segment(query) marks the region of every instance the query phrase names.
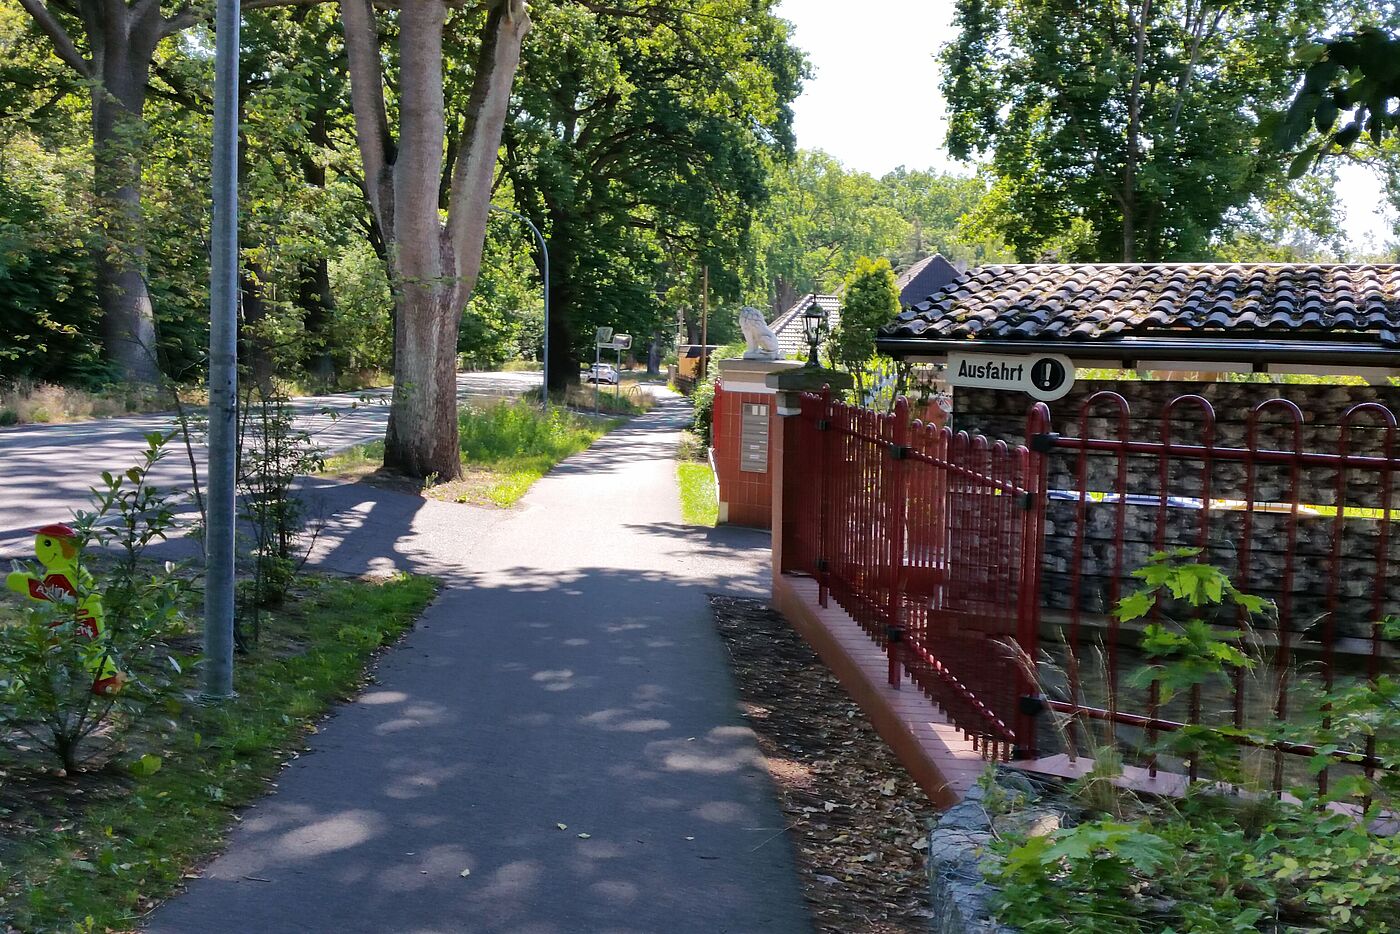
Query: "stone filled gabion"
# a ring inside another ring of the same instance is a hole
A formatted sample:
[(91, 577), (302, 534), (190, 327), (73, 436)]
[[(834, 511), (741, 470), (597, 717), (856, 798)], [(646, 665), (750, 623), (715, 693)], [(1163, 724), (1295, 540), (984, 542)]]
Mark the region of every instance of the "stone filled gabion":
[[(1213, 507), (1203, 560), (1232, 572), (1238, 585), (1289, 610), (1283, 626), (1300, 635), (1316, 629), (1332, 604), (1337, 605), (1335, 636), (1367, 640), (1371, 630), (1382, 524), (1372, 519), (1344, 520), (1338, 566), (1332, 564), (1336, 519), (1303, 509), (1297, 523), (1291, 579), (1286, 586), (1288, 514), (1258, 510), (1252, 515), (1248, 575), (1239, 573), (1246, 518), (1242, 512)], [(1104, 389), (1119, 392), (1131, 406), (1127, 436), (1133, 440), (1161, 441), (1163, 408), (1179, 396), (1194, 394), (1209, 400), (1216, 414), (1214, 444), (1219, 447), (1244, 447), (1251, 413), (1259, 403), (1280, 398), (1298, 406), (1304, 416), (1299, 447), (1307, 452), (1338, 453), (1344, 414), (1357, 403), (1377, 403), (1400, 413), (1400, 387), (1295, 385), (1208, 382), (1082, 381), (1065, 398), (1050, 405), (1053, 430), (1068, 437), (1118, 438), (1116, 407), (1101, 400), (1090, 409), (1086, 428), (1080, 414), (1089, 396)], [(1058, 498), (1047, 505), (1042, 591), (1050, 608), (1069, 609), (1076, 594), (1083, 612), (1108, 614), (1115, 582), (1121, 594), (1137, 586), (1128, 574), (1145, 563), (1160, 541), (1167, 547), (1199, 545), (1200, 508), (1168, 508), (1162, 537), (1158, 537), (1159, 508), (1135, 503), (1124, 508), (1123, 545), (1118, 546), (1118, 505), (1086, 502), (1081, 524), (1078, 501)], [(959, 388), (954, 397), (953, 427), (1015, 444), (1025, 442), (1027, 399), (1019, 394)], [(1383, 508), (1383, 473), (1368, 469), (1352, 469), (1346, 474), (1341, 501), (1348, 506)], [(1332, 507), (1338, 500), (1336, 471), (1306, 466), (1298, 477), (1297, 500), (1306, 506)], [(1248, 476), (1244, 463), (1216, 460), (1210, 468), (1209, 499), (1245, 501)], [(1201, 461), (1190, 457), (1167, 460), (1168, 494), (1198, 501), (1204, 489)], [(1288, 467), (1259, 464), (1254, 473), (1255, 503), (1287, 504), (1293, 500)], [(1351, 454), (1382, 455), (1388, 438), (1375, 411), (1354, 419), (1347, 446)], [(1147, 456), (1125, 457), (1126, 492), (1155, 497), (1161, 488), (1160, 459)], [(1085, 488), (1098, 493), (1118, 490), (1119, 457), (1095, 452), (1084, 459)], [(1081, 465), (1078, 453), (1064, 450), (1048, 457), (1048, 488), (1077, 495)], [(1279, 425), (1285, 409), (1274, 404), (1261, 419), (1256, 438), (1259, 449), (1293, 450), (1292, 428)], [(1205, 441), (1198, 404), (1174, 408), (1170, 436), (1175, 443), (1199, 445)], [(1384, 574), (1382, 607), (1400, 607), (1400, 574)], [(1400, 534), (1389, 535), (1384, 559), (1389, 568), (1400, 568)], [(1400, 476), (1391, 480), (1391, 508), (1400, 507)], [(1257, 628), (1272, 629), (1276, 622), (1267, 617), (1252, 621)], [(1400, 437), (1390, 438), (1392, 456), (1400, 456)], [(1076, 556), (1080, 565), (1077, 592), (1073, 576)]]
[[(984, 866), (990, 857), (987, 848), (993, 836), (991, 820), (983, 803), (986, 796), (980, 784), (970, 789), (961, 802), (944, 813), (930, 832), (927, 864), (930, 886), (931, 931), (935, 934), (1014, 934), (1014, 929), (995, 922), (989, 902), (995, 891), (984, 879)], [(999, 768), (996, 781), (1011, 795), (1024, 795), (1033, 800), (1037, 795), (1036, 787), (1019, 773)]]

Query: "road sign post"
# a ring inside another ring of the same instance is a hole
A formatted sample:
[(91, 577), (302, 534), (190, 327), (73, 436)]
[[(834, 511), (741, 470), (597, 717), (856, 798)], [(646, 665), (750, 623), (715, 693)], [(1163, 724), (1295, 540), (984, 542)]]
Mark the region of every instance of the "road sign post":
[(601, 360), (600, 353), (604, 345), (610, 344), (614, 330), (610, 327), (598, 327), (595, 333), (595, 362), (592, 374), (595, 391), (595, 417), (600, 413), (600, 404), (599, 369)]
[(617, 353), (617, 380), (615, 383), (615, 399), (620, 399), (621, 355), (624, 350), (630, 349), (632, 339), (630, 334), (617, 334), (613, 336), (612, 345)]

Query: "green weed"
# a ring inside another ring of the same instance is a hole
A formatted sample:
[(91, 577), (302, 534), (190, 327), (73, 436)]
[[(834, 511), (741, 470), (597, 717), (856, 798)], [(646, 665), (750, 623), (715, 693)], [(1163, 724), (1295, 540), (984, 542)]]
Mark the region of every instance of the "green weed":
[(680, 462), (677, 466), (683, 521), (691, 525), (715, 526), (718, 516), (718, 505), (714, 477), (708, 463)]

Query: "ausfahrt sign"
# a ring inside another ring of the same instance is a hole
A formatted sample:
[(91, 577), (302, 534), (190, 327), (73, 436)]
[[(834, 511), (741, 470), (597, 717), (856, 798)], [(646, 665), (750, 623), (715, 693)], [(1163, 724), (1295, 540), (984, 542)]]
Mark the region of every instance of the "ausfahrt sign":
[(1040, 401), (1054, 401), (1066, 395), (1074, 383), (1074, 365), (1065, 355), (1051, 354), (1029, 356), (954, 352), (949, 354), (944, 379), (952, 386), (973, 387), (1015, 392), (1023, 392)]

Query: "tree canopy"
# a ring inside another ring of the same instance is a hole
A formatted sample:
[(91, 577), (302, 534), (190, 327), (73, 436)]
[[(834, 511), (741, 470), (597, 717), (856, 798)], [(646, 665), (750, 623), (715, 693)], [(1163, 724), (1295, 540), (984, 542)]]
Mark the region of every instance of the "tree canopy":
[(1287, 105), (1295, 80), (1291, 62), (1295, 50), (1326, 22), (1329, 6), (1319, 0), (1262, 0), (1244, 5), (1210, 0), (1140, 0), (1095, 4), (1066, 4), (1049, 0), (958, 0), (959, 37), (945, 49), (943, 88), (950, 106), (949, 151), (955, 156), (988, 155), (993, 190), (977, 211), (975, 229), (1000, 234), (1022, 259), (1160, 260), (1201, 258), (1240, 224), (1256, 200), (1269, 194), (1286, 165), (1272, 139), (1272, 126)]

